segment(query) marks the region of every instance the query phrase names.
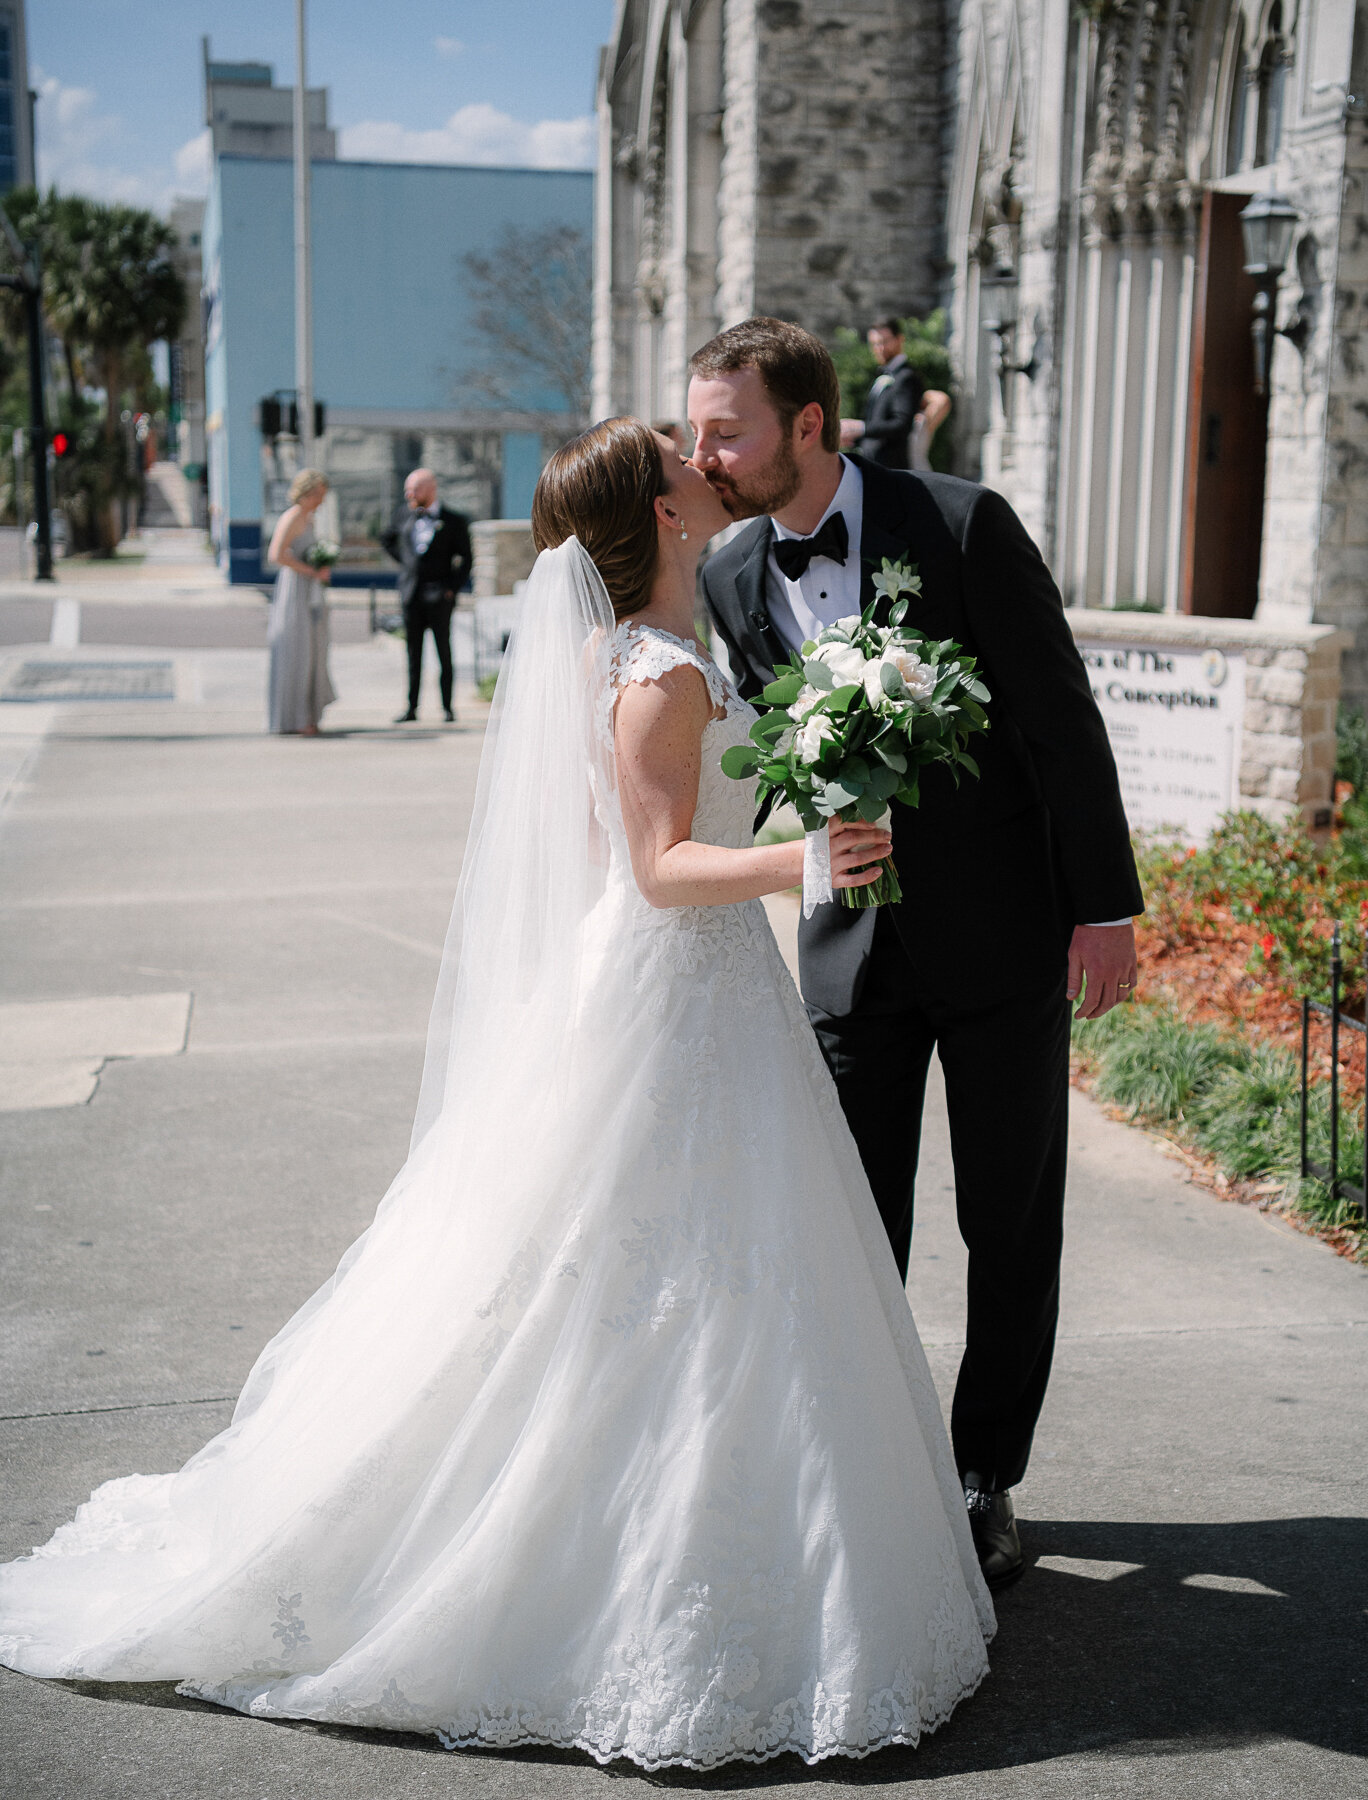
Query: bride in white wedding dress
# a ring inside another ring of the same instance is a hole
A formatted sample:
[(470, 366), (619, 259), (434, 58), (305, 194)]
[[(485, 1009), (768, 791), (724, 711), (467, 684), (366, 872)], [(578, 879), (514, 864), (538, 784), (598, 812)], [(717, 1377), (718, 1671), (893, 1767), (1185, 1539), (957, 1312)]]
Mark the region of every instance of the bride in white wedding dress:
[[(255, 1715), (429, 1732), (449, 1747), (553, 1744), (654, 1767), (865, 1753), (933, 1730), (983, 1679), (993, 1619), (938, 1403), (879, 1217), (825, 1066), (758, 899), (800, 881), (802, 845), (752, 846), (752, 784), (725, 779), (718, 759), (753, 720), (692, 634), (698, 546), (728, 521), (706, 481), (642, 425), (621, 419), (595, 428), (553, 457), (537, 494), (538, 559), (498, 691), (437, 1000), (412, 1152), (365, 1235), (257, 1360), (229, 1427), (178, 1472), (108, 1481), (44, 1547), (0, 1570), (0, 1661), (36, 1676), (179, 1683), (183, 1692)], [(832, 834), (836, 885), (852, 885), (887, 837), (856, 826)]]

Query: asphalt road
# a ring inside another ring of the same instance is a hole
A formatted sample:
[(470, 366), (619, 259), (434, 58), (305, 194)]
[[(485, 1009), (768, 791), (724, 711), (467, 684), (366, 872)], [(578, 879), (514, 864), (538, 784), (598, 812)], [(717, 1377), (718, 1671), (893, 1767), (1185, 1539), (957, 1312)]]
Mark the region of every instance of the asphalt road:
[[(0, 1280), (0, 1555), (38, 1544), (106, 1477), (175, 1467), (223, 1423), (254, 1354), (362, 1228), (405, 1152), (427, 1017), (480, 749), (476, 707), (455, 730), (387, 728), (402, 688), (401, 648), (385, 640), (341, 645), (333, 673), (342, 698), (317, 742), (263, 736), (261, 651), (162, 641), (176, 666), (173, 702), (0, 707), (0, 1018), (18, 1033), (65, 1015), (48, 1003), (189, 995), (189, 1031), (155, 1053), (99, 1058), (85, 1103), (0, 1112), (0, 1198), (6, 1254)], [(1368, 1793), (1368, 1508), (1368, 1275), (1279, 1223), (1196, 1190), (1154, 1143), (1076, 1102), (1062, 1337), (1036, 1457), (1018, 1498), (1034, 1567), (1002, 1601), (991, 1679), (923, 1747), (806, 1768), (790, 1760), (708, 1776), (599, 1767), (578, 1754), (451, 1755), (418, 1738), (247, 1720), (154, 1688), (43, 1683), (0, 1673), (0, 1793), (8, 1800), (432, 1800), (439, 1796), (587, 1797), (611, 1782), (723, 1792), (760, 1786), (805, 1794), (851, 1786), (989, 1800), (1168, 1796), (1327, 1800)], [(944, 1395), (960, 1349), (963, 1277), (940, 1102), (935, 1102), (921, 1183), (911, 1296)], [(42, 649), (0, 651), (0, 689), (7, 666)]]

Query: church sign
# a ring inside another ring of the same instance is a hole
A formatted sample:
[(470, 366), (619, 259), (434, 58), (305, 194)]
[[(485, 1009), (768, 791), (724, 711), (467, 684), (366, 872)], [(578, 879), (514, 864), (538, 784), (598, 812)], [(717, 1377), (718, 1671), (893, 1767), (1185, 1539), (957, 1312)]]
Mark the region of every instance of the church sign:
[(1225, 812), (1240, 806), (1240, 764), (1246, 688), (1245, 655), (1211, 647), (1149, 642), (1087, 641), (1080, 635), (1078, 645), (1115, 754), (1126, 813), (1133, 831), (1173, 830), (1188, 843), (1202, 843)]

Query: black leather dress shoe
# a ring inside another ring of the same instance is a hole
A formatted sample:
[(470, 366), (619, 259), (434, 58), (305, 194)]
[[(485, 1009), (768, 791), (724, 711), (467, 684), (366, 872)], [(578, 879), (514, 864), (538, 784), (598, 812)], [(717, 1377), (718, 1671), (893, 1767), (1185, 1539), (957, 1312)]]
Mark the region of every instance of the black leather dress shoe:
[(449, 707), (444, 709), (444, 716), (445, 722), (455, 724), (455, 715), (453, 709)]
[(393, 722), (397, 724), (415, 722), (417, 721), (417, 714), (415, 710), (409, 709), (404, 713), (396, 717)]
[(1016, 1525), (1011, 1494), (1007, 1490), (992, 1492), (978, 1485), (979, 1478), (971, 1471), (964, 1476), (965, 1497), (974, 1541), (983, 1575), (990, 1590), (997, 1591), (1008, 1586), (1020, 1577), (1026, 1565)]

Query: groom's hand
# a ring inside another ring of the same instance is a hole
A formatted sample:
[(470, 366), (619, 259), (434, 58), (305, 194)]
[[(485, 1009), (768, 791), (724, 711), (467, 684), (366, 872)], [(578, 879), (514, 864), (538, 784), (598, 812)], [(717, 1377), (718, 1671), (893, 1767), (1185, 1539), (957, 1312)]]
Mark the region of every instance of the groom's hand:
[(1067, 994), (1070, 1002), (1084, 996), (1074, 1016), (1085, 1019), (1100, 1018), (1119, 1002), (1132, 999), (1137, 979), (1137, 966), (1133, 923), (1101, 926), (1080, 924), (1075, 927), (1069, 948)]

